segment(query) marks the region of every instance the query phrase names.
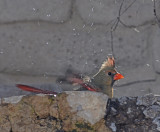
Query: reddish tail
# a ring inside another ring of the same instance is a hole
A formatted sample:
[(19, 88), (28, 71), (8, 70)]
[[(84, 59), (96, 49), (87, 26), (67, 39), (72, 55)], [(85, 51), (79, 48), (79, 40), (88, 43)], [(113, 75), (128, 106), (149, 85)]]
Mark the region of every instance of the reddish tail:
[(50, 94), (58, 94), (56, 92), (45, 90), (43, 90), (29, 86), (20, 84), (17, 84), (16, 86), (21, 89), (25, 91), (27, 91), (37, 93)]

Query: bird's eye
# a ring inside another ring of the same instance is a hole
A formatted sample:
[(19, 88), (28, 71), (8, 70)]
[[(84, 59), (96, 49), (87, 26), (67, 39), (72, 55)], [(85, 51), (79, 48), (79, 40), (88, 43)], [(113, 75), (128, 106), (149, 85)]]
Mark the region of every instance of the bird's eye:
[(112, 73), (110, 72), (108, 72), (109, 77)]

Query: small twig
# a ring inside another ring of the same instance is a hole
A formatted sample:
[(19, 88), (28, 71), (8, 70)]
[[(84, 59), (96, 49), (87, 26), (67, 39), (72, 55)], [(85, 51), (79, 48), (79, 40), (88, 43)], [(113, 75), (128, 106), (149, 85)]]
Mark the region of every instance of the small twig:
[(111, 111), (111, 99), (109, 98), (107, 102), (106, 109), (106, 114), (105, 118), (107, 119), (107, 118)]

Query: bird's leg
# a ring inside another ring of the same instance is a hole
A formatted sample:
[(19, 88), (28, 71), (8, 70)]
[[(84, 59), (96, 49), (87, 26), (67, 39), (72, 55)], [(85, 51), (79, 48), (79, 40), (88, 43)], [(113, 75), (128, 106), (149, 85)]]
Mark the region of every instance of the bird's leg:
[(106, 117), (110, 114), (111, 108), (111, 98), (109, 98), (107, 102), (106, 109), (106, 114), (105, 118), (108, 118)]

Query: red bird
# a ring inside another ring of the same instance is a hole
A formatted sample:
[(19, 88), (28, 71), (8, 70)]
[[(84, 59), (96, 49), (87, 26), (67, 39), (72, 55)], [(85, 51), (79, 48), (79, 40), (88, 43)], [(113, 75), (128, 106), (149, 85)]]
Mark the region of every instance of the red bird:
[[(105, 94), (107, 94), (111, 99), (113, 96), (113, 85), (115, 81), (120, 79), (124, 78), (121, 74), (116, 71), (115, 66), (115, 61), (113, 57), (108, 57), (108, 61), (107, 59), (102, 65), (99, 71), (93, 77), (89, 77), (87, 76), (83, 78), (73, 77), (69, 77), (68, 76), (67, 81), (81, 85), (84, 89), (91, 91), (102, 92)], [(38, 93), (49, 94), (58, 94), (55, 92), (51, 91), (43, 90), (29, 86), (20, 84), (17, 84), (16, 86), (21, 89), (27, 91)]]

